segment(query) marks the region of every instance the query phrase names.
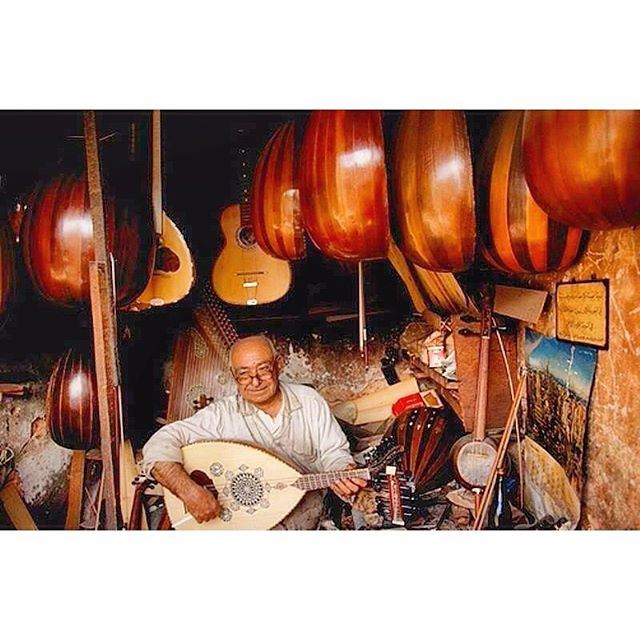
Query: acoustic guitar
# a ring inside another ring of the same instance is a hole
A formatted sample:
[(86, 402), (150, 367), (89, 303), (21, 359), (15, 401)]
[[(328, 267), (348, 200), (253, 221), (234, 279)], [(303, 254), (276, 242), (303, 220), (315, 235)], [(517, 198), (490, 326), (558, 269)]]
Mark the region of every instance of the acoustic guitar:
[(303, 475), (290, 465), (268, 451), (249, 444), (223, 440), (198, 442), (182, 447), (183, 463), (185, 470), (197, 482), (208, 489), (216, 496), (221, 508), (220, 516), (206, 523), (199, 524), (188, 512), (182, 500), (165, 488), (165, 505), (174, 529), (250, 530), (269, 530), (285, 518), (296, 506), (307, 491), (326, 488), (337, 481), (352, 478), (372, 479), (394, 462), (401, 452), (401, 448), (389, 444), (381, 447), (369, 460), (367, 467), (354, 469)]
[(211, 275), (211, 281), (214, 291), (224, 302), (234, 305), (251, 306), (270, 303), (282, 298), (288, 291), (291, 285), (292, 277), (289, 262), (267, 254), (257, 243), (251, 221), (251, 209), (249, 199), (249, 173), (245, 150), (240, 148), (241, 163), (240, 170), (241, 204), (235, 204), (227, 207), (221, 212), (220, 225), (224, 240), (224, 246), (214, 263)]

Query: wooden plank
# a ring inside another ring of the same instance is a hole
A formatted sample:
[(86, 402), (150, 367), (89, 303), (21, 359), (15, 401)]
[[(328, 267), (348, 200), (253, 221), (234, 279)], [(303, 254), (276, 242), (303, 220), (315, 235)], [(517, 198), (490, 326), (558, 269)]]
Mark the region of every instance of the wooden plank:
[(116, 489), (117, 454), (114, 450), (117, 440), (115, 417), (118, 410), (115, 400), (115, 392), (112, 375), (108, 365), (109, 359), (107, 353), (115, 351), (115, 344), (107, 338), (110, 333), (105, 325), (106, 315), (101, 307), (109, 290), (107, 283), (107, 272), (106, 265), (92, 262), (89, 269), (90, 281), (92, 318), (93, 322), (94, 356), (96, 367), (96, 376), (98, 391), (98, 405), (100, 421), (101, 445), (101, 456), (104, 473), (105, 528), (112, 530), (117, 529), (117, 510), (118, 496)]
[(16, 487), (13, 483), (8, 483), (0, 492), (0, 498), (6, 513), (14, 527), (18, 530), (36, 530), (38, 529)]
[(95, 262), (91, 262), (89, 270), (94, 352), (98, 390), (98, 402), (101, 436), (101, 451), (104, 477), (105, 529), (114, 530), (118, 528), (118, 489), (117, 485), (118, 433), (116, 428), (117, 412), (116, 391), (119, 379), (116, 333), (115, 300), (112, 267), (112, 259), (108, 253), (107, 246), (95, 115), (94, 111), (85, 111), (84, 116), (84, 136), (89, 196), (92, 218)]
[(154, 225), (156, 235), (161, 237), (163, 233), (162, 194), (162, 170), (161, 147), (161, 115), (159, 110), (154, 110), (152, 114), (152, 202)]
[(406, 259), (398, 247), (392, 239), (389, 245), (388, 258), (393, 267), (402, 280), (406, 287), (413, 305), (416, 310), (423, 318), (426, 322), (435, 327), (439, 326), (442, 318), (428, 308), (421, 291), (413, 275)]
[(74, 450), (70, 466), (69, 477), (69, 483), (67, 509), (65, 524), (65, 530), (78, 530), (80, 524), (84, 487), (85, 463), (85, 452), (81, 450)]

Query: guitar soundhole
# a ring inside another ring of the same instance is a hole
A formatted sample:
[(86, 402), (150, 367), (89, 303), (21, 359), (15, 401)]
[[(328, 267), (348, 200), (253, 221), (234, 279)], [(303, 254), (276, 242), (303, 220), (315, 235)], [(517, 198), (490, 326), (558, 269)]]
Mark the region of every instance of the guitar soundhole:
[(255, 235), (252, 227), (243, 226), (238, 229), (237, 236), (237, 241), (240, 246), (244, 248), (249, 248), (253, 247), (256, 243)]
[(244, 506), (252, 506), (258, 504), (262, 501), (264, 494), (264, 489), (262, 483), (254, 474), (248, 473), (240, 473), (235, 476), (231, 482), (231, 490), (233, 498), (239, 503)]

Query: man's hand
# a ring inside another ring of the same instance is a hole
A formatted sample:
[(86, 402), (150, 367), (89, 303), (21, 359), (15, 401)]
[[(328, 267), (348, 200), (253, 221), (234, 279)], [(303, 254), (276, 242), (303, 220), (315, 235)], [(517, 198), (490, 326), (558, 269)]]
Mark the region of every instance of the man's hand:
[[(339, 497), (346, 502), (351, 502), (351, 498), (357, 494), (361, 489), (367, 486), (367, 481), (362, 478), (353, 478), (351, 479), (342, 480), (330, 485), (330, 489)], [(355, 469), (356, 465), (351, 464), (345, 469)]]
[(153, 467), (151, 473), (154, 478), (182, 500), (190, 513), (198, 523), (206, 522), (218, 516), (220, 510), (220, 506), (216, 498), (211, 492), (194, 481), (185, 471), (182, 464), (174, 462), (158, 462)]
[(208, 522), (218, 516), (220, 511), (220, 506), (217, 500), (211, 492), (203, 487), (194, 482), (192, 486), (181, 496), (188, 511), (198, 523)]

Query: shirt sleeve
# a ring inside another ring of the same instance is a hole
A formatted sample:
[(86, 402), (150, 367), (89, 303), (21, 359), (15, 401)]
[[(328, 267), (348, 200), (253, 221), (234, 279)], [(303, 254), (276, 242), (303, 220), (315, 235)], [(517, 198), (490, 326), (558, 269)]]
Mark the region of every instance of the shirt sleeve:
[(323, 471), (330, 471), (341, 470), (352, 464), (356, 464), (350, 452), (347, 439), (342, 429), (332, 413), (327, 402), (319, 394), (316, 401), (317, 421), (319, 432), (319, 443), (318, 447), (320, 458), (320, 465)]
[(155, 433), (151, 437), (143, 447), (143, 459), (142, 468), (144, 473), (147, 477), (152, 478), (151, 470), (157, 462), (177, 462), (182, 463), (181, 447), (199, 441), (216, 438), (218, 434), (218, 429), (220, 422), (220, 415), (215, 403), (202, 409), (189, 418), (173, 422), (163, 426)]

